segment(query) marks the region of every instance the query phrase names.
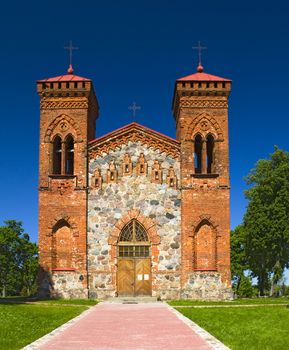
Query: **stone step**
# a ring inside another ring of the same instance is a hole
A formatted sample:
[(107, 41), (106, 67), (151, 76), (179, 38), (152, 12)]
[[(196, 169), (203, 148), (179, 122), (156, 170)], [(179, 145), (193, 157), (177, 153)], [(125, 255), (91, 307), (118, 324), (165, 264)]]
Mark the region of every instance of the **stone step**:
[(146, 296), (140, 296), (138, 297), (114, 297), (106, 299), (105, 302), (114, 303), (130, 304), (149, 303), (156, 302), (158, 301), (156, 297)]

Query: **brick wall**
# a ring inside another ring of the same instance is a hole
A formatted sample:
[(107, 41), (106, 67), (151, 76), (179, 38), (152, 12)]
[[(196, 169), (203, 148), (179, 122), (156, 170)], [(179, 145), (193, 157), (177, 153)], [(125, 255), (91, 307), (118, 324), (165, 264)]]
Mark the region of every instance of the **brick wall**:
[[(94, 137), (95, 123), (97, 116), (98, 105), (91, 82), (75, 86), (67, 88), (66, 84), (47, 84), (38, 82), (37, 89), (40, 96), (40, 143), (39, 166), (39, 236), (40, 288), (39, 293), (43, 295), (73, 297), (87, 297), (87, 266), (86, 262), (87, 212), (87, 142)], [(74, 174), (53, 174), (53, 140), (56, 135), (60, 136), (63, 143), (68, 135), (72, 135), (74, 142)]]
[[(181, 285), (183, 297), (220, 299), (230, 297), (231, 278), (230, 273), (230, 251), (229, 172), (228, 141), (228, 112), (227, 107), (229, 94), (231, 86), (231, 82), (213, 84), (204, 82), (198, 83), (176, 81), (173, 109), (176, 122), (177, 136), (181, 143), (181, 173), (182, 195), (182, 221), (181, 225), (182, 259), (182, 272)], [(196, 173), (196, 165), (195, 140), (196, 134), (200, 137), (205, 150), (208, 135), (212, 135), (214, 139), (213, 166), (209, 174), (204, 164), (208, 159), (202, 154), (202, 173)]]

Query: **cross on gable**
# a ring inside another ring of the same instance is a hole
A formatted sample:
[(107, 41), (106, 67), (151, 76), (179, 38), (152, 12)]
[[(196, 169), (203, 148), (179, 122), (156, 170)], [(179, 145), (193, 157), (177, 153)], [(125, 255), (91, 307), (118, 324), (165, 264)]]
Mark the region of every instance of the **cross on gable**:
[(132, 114), (134, 121), (136, 117), (136, 111), (141, 109), (141, 106), (137, 106), (136, 102), (133, 102), (132, 105), (131, 105), (127, 108), (130, 110), (132, 110)]
[(192, 47), (193, 50), (198, 50), (199, 62), (199, 66), (203, 65), (202, 64), (202, 50), (204, 50), (208, 48), (204, 46), (201, 46), (201, 42), (199, 41), (198, 41), (198, 46)]

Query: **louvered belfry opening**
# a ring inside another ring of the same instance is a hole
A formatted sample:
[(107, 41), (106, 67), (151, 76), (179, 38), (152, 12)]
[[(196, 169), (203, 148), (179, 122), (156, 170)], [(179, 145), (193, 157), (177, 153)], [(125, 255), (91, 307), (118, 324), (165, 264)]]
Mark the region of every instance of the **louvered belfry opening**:
[(149, 257), (150, 255), (150, 244), (146, 230), (144, 228), (137, 220), (133, 219), (123, 228), (120, 234), (118, 245), (118, 257), (128, 257), (132, 258)]

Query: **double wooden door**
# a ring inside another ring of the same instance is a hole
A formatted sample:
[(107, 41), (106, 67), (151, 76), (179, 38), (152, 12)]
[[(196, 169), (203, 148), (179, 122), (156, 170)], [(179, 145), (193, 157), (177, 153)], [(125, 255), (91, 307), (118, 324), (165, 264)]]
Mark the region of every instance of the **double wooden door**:
[(151, 258), (119, 258), (118, 263), (118, 296), (151, 296)]

